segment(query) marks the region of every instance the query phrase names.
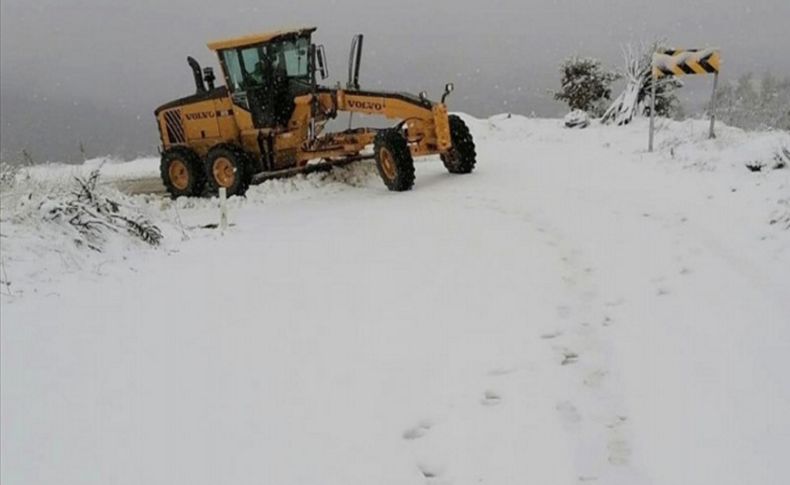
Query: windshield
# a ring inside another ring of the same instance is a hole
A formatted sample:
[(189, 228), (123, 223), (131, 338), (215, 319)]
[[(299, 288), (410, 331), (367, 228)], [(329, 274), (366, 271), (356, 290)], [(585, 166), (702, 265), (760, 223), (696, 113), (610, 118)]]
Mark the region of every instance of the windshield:
[(242, 48), (225, 50), (222, 55), (229, 82), (229, 87), (234, 91), (242, 91), (254, 87), (263, 86), (270, 82), (276, 76), (307, 79), (309, 74), (308, 65), (309, 36), (295, 39), (275, 42)]

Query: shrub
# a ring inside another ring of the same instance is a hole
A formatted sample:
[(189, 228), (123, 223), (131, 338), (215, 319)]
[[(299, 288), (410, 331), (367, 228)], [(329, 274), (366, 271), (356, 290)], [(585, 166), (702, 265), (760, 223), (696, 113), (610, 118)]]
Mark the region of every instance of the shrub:
[(604, 102), (611, 99), (611, 85), (619, 76), (615, 73), (604, 69), (599, 60), (591, 58), (572, 57), (565, 60), (559, 68), (562, 74), (560, 90), (554, 93), (554, 98), (567, 103), (571, 111), (581, 110), (596, 116), (602, 115), (604, 110)]

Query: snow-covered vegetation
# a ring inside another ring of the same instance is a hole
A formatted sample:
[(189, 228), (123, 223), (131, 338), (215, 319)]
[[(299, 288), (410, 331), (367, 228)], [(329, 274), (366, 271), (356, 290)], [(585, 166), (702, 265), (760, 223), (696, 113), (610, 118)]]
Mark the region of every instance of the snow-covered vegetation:
[(650, 114), (650, 105), (653, 84), (655, 83), (655, 111), (658, 116), (672, 117), (680, 112), (680, 106), (674, 91), (682, 85), (681, 81), (673, 77), (654, 79), (652, 75), (652, 54), (658, 50), (659, 42), (648, 45), (643, 44), (638, 47), (634, 45), (628, 45), (623, 48), (624, 65), (622, 75), (625, 81), (625, 85), (622, 92), (606, 110), (602, 117), (603, 122), (624, 125), (629, 123), (636, 117)]
[(606, 108), (605, 103), (611, 99), (611, 84), (620, 77), (617, 73), (604, 69), (600, 61), (592, 58), (571, 57), (565, 60), (560, 67), (561, 77), (561, 89), (554, 94), (555, 99), (567, 103), (571, 111), (580, 110), (597, 117), (601, 116)]
[[(220, 232), (217, 199), (169, 199), (157, 194), (125, 195), (121, 192), (158, 177), (156, 160), (22, 169), (4, 186), (1, 223), (2, 268), (3, 483), (353, 483), (442, 484), (509, 483), (706, 484), (780, 483), (788, 474), (789, 364), (790, 170), (778, 163), (790, 148), (790, 133), (718, 127), (718, 138), (707, 140), (707, 122), (659, 120), (654, 153), (646, 153), (647, 124), (643, 118), (619, 128), (592, 121), (587, 130), (565, 130), (563, 121), (497, 115), (489, 119), (465, 118), (478, 142), (478, 168), (471, 176), (450, 176), (437, 158), (418, 163), (415, 190), (396, 194), (383, 187), (372, 164), (363, 162), (330, 172), (267, 182), (229, 201), (231, 226)], [(110, 231), (101, 253), (75, 242), (75, 232), (41, 210), (42, 199), (63, 205), (73, 197), (75, 175), (85, 177), (99, 166), (101, 194), (155, 223), (164, 237), (156, 248), (123, 231)]]
[(718, 91), (716, 98), (716, 110), (718, 117), (730, 125), (752, 130), (773, 128), (786, 130), (790, 131), (790, 78), (779, 78), (768, 72), (759, 79), (750, 74), (740, 77), (735, 83), (725, 83)]

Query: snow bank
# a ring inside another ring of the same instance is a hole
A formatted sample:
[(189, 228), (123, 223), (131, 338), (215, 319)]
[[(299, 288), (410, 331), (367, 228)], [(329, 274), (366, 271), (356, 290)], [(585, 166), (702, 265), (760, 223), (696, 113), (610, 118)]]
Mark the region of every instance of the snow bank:
[(158, 176), (160, 162), (158, 157), (147, 157), (129, 161), (125, 161), (110, 157), (101, 157), (88, 160), (81, 164), (48, 163), (24, 168), (19, 175), (23, 178), (28, 177), (40, 181), (47, 181), (53, 184), (67, 181), (76, 177), (86, 177), (94, 170), (99, 170), (102, 183), (109, 183), (121, 180), (130, 180)]
[[(527, 159), (533, 156), (531, 145), (547, 143), (556, 145), (557, 155), (588, 152), (592, 147), (602, 147), (613, 156), (640, 163), (650, 161), (662, 166), (680, 169), (676, 176), (683, 177), (683, 170), (710, 172), (709, 182), (727, 189), (748, 185), (760, 187), (753, 195), (764, 200), (747, 202), (761, 206), (762, 219), (781, 228), (790, 229), (790, 200), (786, 167), (790, 162), (790, 133), (778, 131), (768, 132), (750, 132), (718, 124), (716, 140), (707, 140), (708, 121), (704, 120), (675, 121), (660, 119), (657, 126), (657, 153), (645, 154), (647, 120), (638, 119), (628, 126), (612, 127), (593, 122), (590, 129), (579, 132), (562, 130), (563, 120), (528, 118), (520, 115), (502, 114), (483, 120), (462, 114), (479, 145), (492, 146), (499, 145), (505, 154), (518, 145), (512, 152)], [(126, 161), (103, 157), (90, 160), (81, 165), (51, 163), (22, 169), (17, 174), (13, 189), (5, 188), (3, 195), (3, 233), (8, 240), (3, 250), (7, 265), (16, 266), (18, 261), (28, 260), (47, 268), (33, 270), (32, 282), (43, 273), (56, 280), (58, 266), (69, 273), (97, 256), (71, 247), (74, 239), (60, 227), (48, 227), (41, 222), (41, 208), (45, 201), (65, 197), (75, 186), (75, 177), (87, 177), (94, 170), (99, 170), (101, 190), (144, 214), (163, 227), (167, 241), (184, 239), (189, 229), (213, 224), (218, 203), (216, 199), (180, 199), (174, 202), (161, 194), (125, 196), (115, 188), (127, 188), (126, 182), (157, 181), (159, 177), (159, 160), (155, 157)], [(270, 181), (251, 187), (245, 198), (231, 197), (228, 205), (234, 210), (261, 204), (326, 197), (352, 189), (379, 190), (380, 182), (374, 163), (359, 162), (324, 173), (320, 172)], [(746, 166), (765, 166), (761, 173), (751, 173)], [(435, 163), (439, 157), (429, 157), (416, 163)], [(495, 167), (499, 159), (480, 161)], [(119, 253), (131, 248), (124, 243)]]
[(786, 159), (790, 165), (790, 133), (778, 130), (766, 132), (750, 132), (720, 124), (716, 128), (716, 139), (708, 139), (708, 121), (689, 120), (667, 124), (662, 124), (659, 129), (658, 148), (664, 156), (683, 163), (687, 167), (703, 170), (714, 170), (722, 168), (733, 168), (741, 172), (750, 165), (765, 165), (768, 170), (774, 169), (777, 160)]
[[(100, 274), (100, 268), (109, 262), (117, 262), (159, 243), (162, 236), (159, 224), (164, 222), (160, 213), (151, 206), (126, 195), (109, 185), (96, 185), (88, 166), (79, 169), (63, 168), (38, 175), (35, 171), (19, 174), (16, 180), (3, 186), (0, 220), (2, 243), (3, 284), (5, 293), (21, 297), (24, 293), (43, 291), (60, 283), (65, 274)], [(165, 223), (165, 237), (172, 236), (176, 230)]]

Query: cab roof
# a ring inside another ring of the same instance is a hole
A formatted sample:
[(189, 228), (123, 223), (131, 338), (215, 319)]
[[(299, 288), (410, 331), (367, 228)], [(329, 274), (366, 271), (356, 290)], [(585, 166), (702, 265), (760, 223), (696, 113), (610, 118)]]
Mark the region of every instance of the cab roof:
[(258, 44), (272, 41), (282, 37), (299, 36), (312, 33), (318, 28), (314, 27), (300, 27), (302, 28), (287, 29), (264, 33), (254, 34), (233, 38), (214, 41), (207, 44), (208, 48), (215, 51), (233, 48), (244, 47), (250, 45)]

